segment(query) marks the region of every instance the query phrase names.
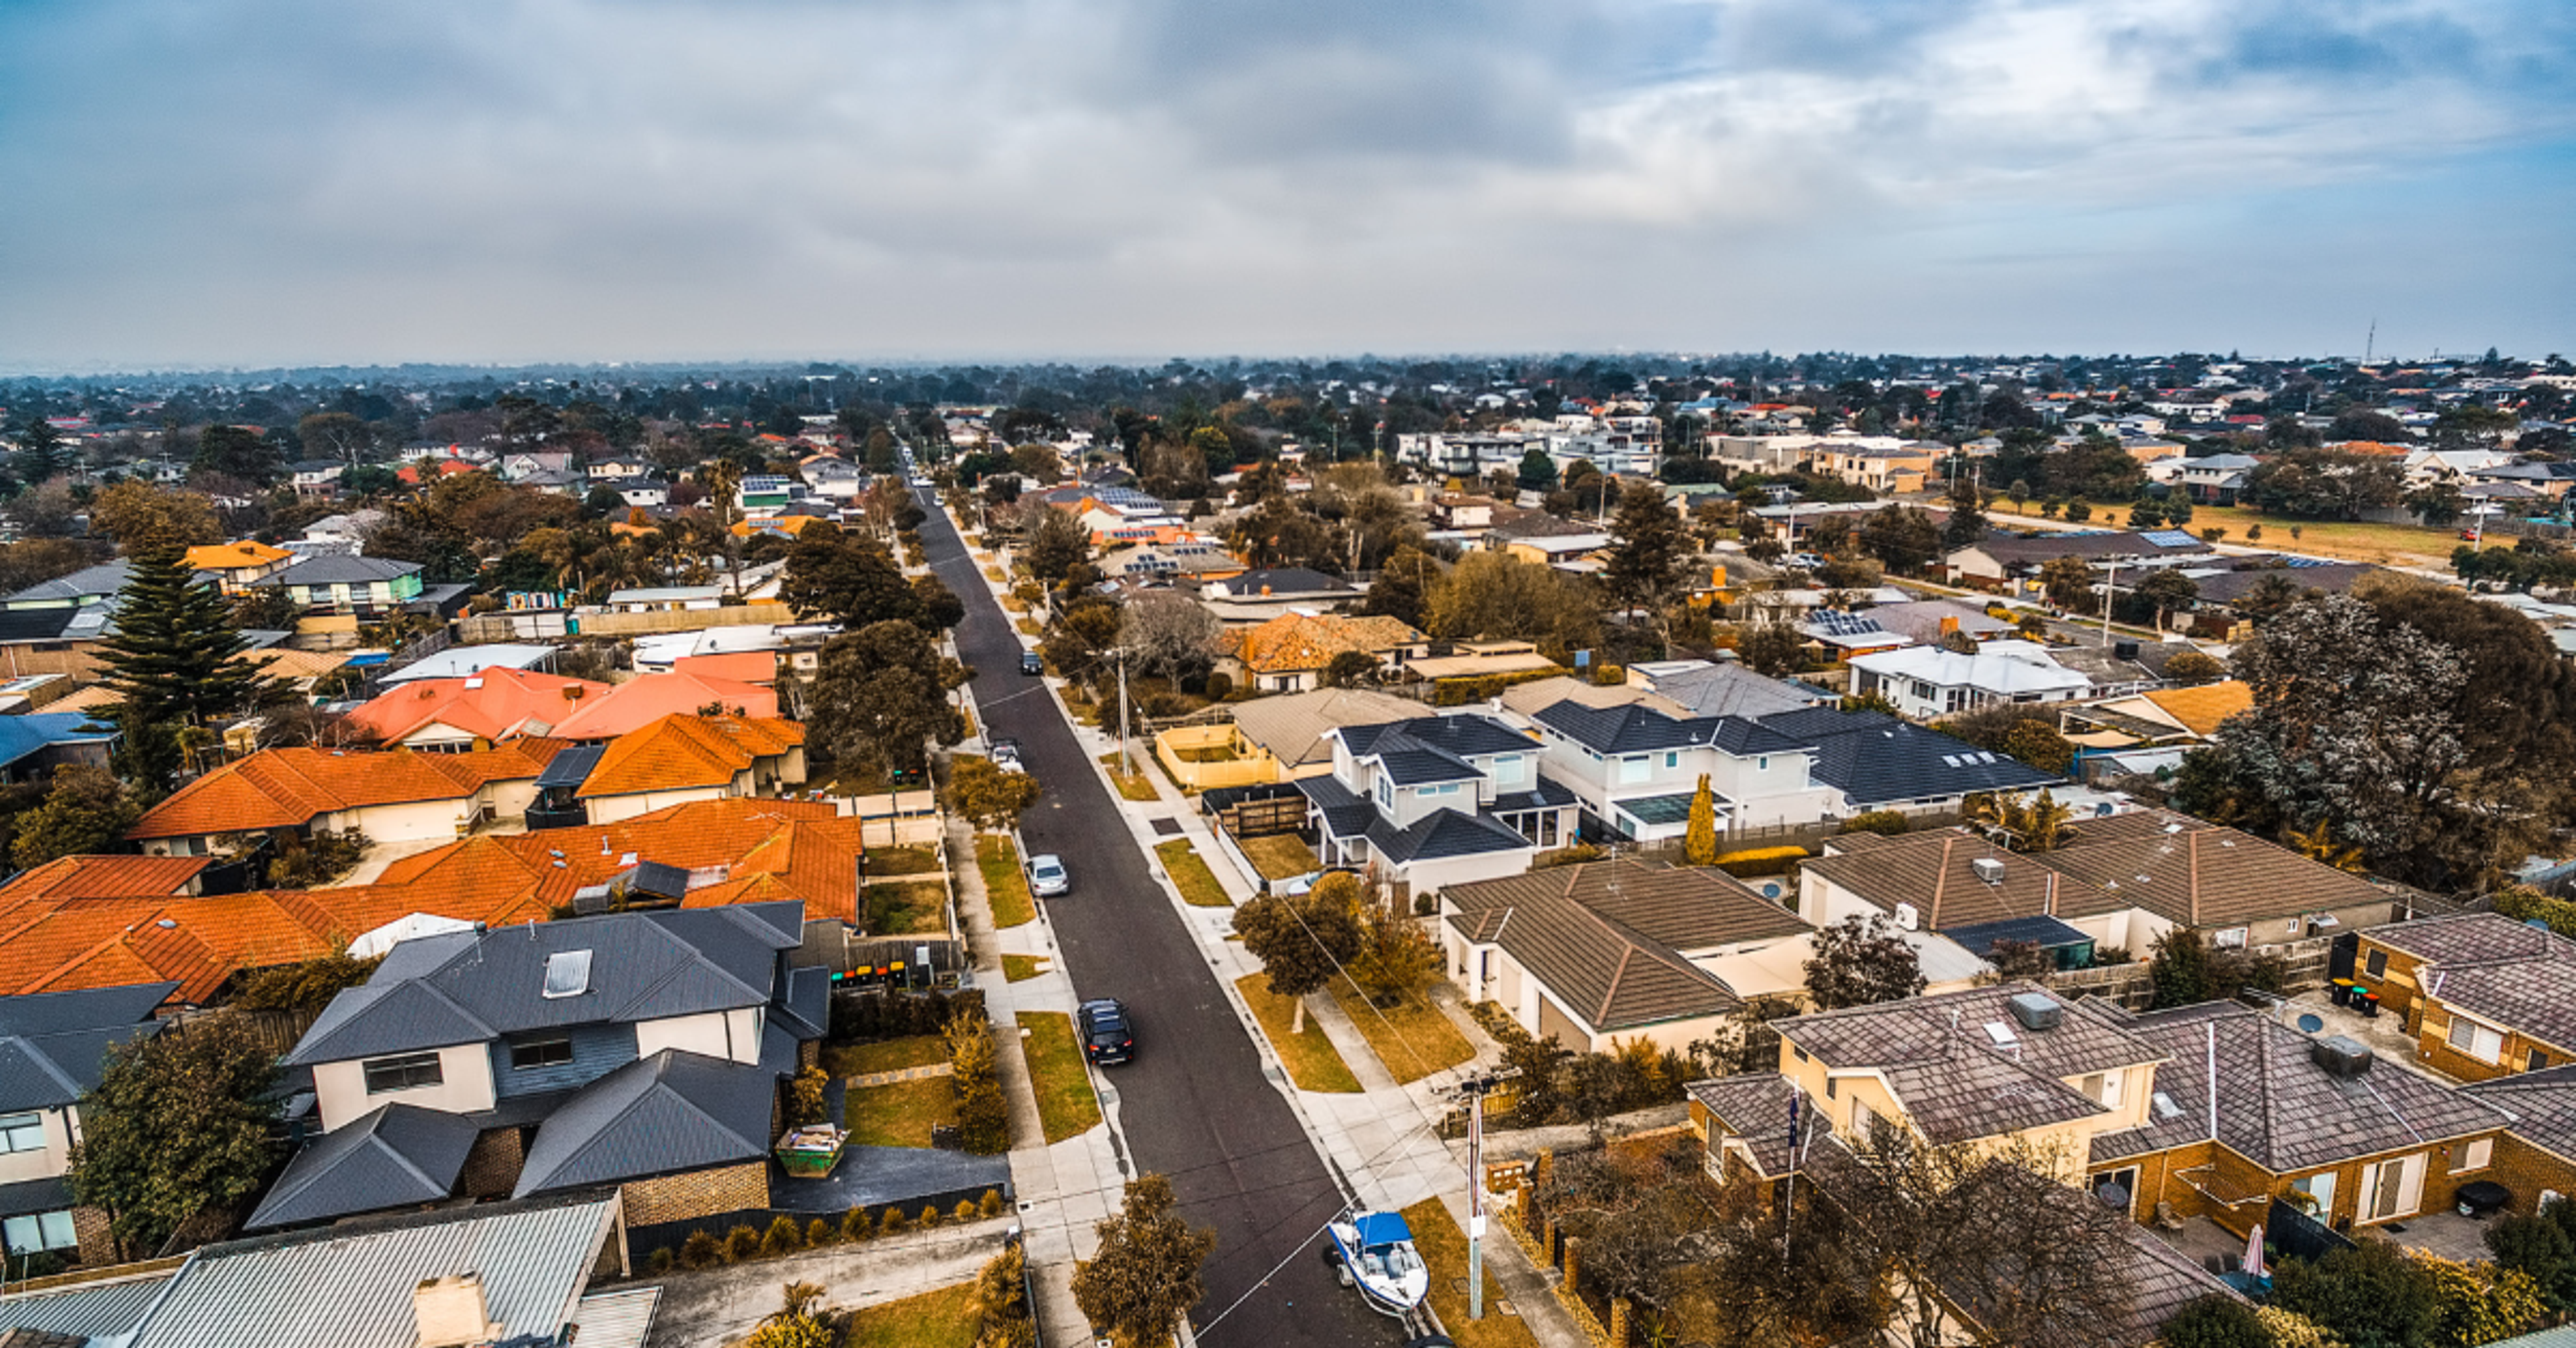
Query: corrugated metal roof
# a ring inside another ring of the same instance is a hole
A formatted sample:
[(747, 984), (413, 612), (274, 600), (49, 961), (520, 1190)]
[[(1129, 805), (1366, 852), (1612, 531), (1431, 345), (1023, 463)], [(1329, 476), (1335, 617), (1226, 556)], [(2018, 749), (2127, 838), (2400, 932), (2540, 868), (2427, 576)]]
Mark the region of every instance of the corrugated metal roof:
[(582, 1348), (641, 1348), (646, 1343), (662, 1291), (658, 1286), (584, 1296), (575, 1309), (574, 1322), (579, 1325), (578, 1345)]
[(93, 1338), (129, 1332), (170, 1281), (176, 1270), (115, 1281), (85, 1284), (75, 1288), (0, 1296), (0, 1328), (26, 1328)]
[[(352, 1223), (305, 1235), (231, 1243), (204, 1248), (172, 1279), (161, 1301), (150, 1309), (129, 1348), (262, 1348), (326, 1341), (335, 1348), (411, 1348), (417, 1343), (412, 1294), (422, 1280), (472, 1272), (481, 1278), (489, 1318), (511, 1335), (553, 1338), (572, 1315), (617, 1209), (613, 1197), (580, 1201), (499, 1205), (379, 1222)], [(315, 1326), (331, 1326), (328, 1340), (317, 1340)]]

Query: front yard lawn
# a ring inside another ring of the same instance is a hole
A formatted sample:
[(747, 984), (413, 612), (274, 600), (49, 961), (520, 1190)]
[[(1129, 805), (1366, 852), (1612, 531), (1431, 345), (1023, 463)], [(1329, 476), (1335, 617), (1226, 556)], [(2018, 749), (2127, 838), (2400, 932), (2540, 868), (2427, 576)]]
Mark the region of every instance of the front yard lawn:
[(1068, 1014), (1048, 1012), (1020, 1012), (1015, 1019), (1025, 1032), (1022, 1043), (1047, 1142), (1051, 1144), (1082, 1134), (1103, 1120)]
[(826, 1045), (822, 1051), (822, 1064), (826, 1072), (839, 1079), (947, 1062), (951, 1058), (943, 1035), (912, 1036), (870, 1043)]
[(1256, 973), (1237, 980), (1238, 986), (1294, 1084), (1301, 1090), (1344, 1093), (1360, 1091), (1359, 1083), (1313, 1017), (1308, 1018), (1302, 1035), (1289, 1034), (1294, 1021), (1293, 999), (1269, 993), (1266, 974)]
[(977, 837), (976, 847), (978, 868), (984, 881), (991, 915), (997, 929), (1018, 926), (1034, 920), (1036, 911), (1015, 847), (1009, 837), (988, 834)]
[(1266, 880), (1287, 880), (1315, 872), (1321, 865), (1315, 850), (1295, 833), (1235, 839), (1246, 856)]
[(955, 1123), (954, 1079), (943, 1075), (845, 1091), (844, 1126), (850, 1131), (849, 1144), (922, 1148), (930, 1147), (932, 1126)]
[(942, 869), (934, 848), (917, 845), (870, 847), (865, 854), (865, 870), (870, 877), (880, 879), (906, 875), (934, 873)]
[(945, 915), (946, 885), (941, 881), (868, 885), (865, 891), (863, 921), (866, 932), (872, 936), (944, 933), (947, 927)]
[(1231, 901), (1215, 875), (1187, 839), (1175, 839), (1156, 846), (1155, 850), (1185, 901), (1192, 906), (1211, 907), (1230, 907)]
[(844, 1348), (973, 1348), (983, 1327), (975, 1283), (970, 1282), (860, 1309), (849, 1314), (841, 1343)]
[(1044, 957), (1019, 954), (1005, 954), (1001, 957), (1007, 983), (1032, 979), (1042, 974), (1048, 961)]
[(1475, 1050), (1425, 994), (1415, 993), (1393, 1007), (1377, 1007), (1345, 976), (1332, 982), (1331, 992), (1391, 1075), (1400, 1083), (1409, 1083), (1471, 1059)]
[[(1467, 1253), (1464, 1233), (1439, 1199), (1433, 1197), (1401, 1210), (1431, 1276), (1430, 1299), (1439, 1318), (1459, 1348), (1536, 1348), (1536, 1339), (1520, 1317), (1502, 1313), (1502, 1292), (1490, 1258), (1485, 1262), (1485, 1319), (1469, 1321), (1466, 1283)], [(1488, 1239), (1493, 1239), (1494, 1229), (1490, 1223)]]

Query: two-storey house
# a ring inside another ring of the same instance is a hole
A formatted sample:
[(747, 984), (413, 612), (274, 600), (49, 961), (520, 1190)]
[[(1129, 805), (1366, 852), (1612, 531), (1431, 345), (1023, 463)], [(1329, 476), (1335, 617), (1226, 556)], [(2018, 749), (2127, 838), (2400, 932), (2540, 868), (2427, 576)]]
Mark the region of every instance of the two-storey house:
[(338, 994), (285, 1060), (310, 1071), (320, 1133), (298, 1153), (247, 1224), (254, 1229), (304, 1225), (372, 1211), (489, 1197), (525, 1198), (579, 1189), (620, 1188), (628, 1224), (640, 1229), (767, 1208), (779, 1080), (810, 1061), (828, 1016), (829, 971), (793, 961), (803, 935), (803, 904), (788, 902), (627, 913), (420, 937), (395, 944), (365, 985)]
[(377, 622), (423, 593), (420, 564), (384, 558), (324, 555), (307, 558), (253, 582), (255, 587), (280, 589), (303, 610), (308, 621), (338, 617)]
[(1682, 836), (1700, 778), (1708, 778), (1720, 831), (1775, 824), (1813, 822), (1830, 812), (1832, 789), (1813, 780), (1814, 747), (1751, 718), (1730, 715), (1677, 717), (1638, 703), (1603, 706), (1571, 698), (1538, 709), (1530, 718), (1546, 750), (1542, 772), (1580, 801), (1584, 815), (1598, 828), (1616, 836), (1647, 843)]
[(1540, 850), (1573, 841), (1575, 798), (1539, 774), (1540, 745), (1501, 722), (1473, 712), (1326, 729), (1333, 762), (1332, 773), (1296, 779), (1294, 784), (1307, 798), (1324, 866), (1372, 870), (1383, 884), (1426, 893), (1454, 883), (1520, 873)]
[(74, 1205), (66, 1180), (72, 1148), (81, 1142), (80, 1098), (100, 1084), (108, 1054), (114, 1047), (159, 1032), (154, 1013), (179, 986), (165, 982), (0, 998), (0, 1106), (0, 1233), (13, 1260), (45, 1253), (83, 1263), (111, 1262), (115, 1254), (104, 1211)]

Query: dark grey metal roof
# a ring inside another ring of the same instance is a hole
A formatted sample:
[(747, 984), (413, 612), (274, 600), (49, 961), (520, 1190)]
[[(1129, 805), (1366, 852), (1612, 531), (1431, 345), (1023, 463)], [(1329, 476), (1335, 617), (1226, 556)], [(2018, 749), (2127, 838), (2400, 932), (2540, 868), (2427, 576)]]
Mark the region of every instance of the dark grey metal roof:
[(1879, 712), (1845, 712), (1837, 708), (1822, 707), (1763, 718), (1763, 725), (1815, 750), (1811, 776), (1842, 791), (1855, 809), (1986, 791), (2020, 791), (2062, 783), (2063, 778), (2002, 755), (1981, 752), (1965, 742)]
[(297, 1225), (357, 1214), (440, 1202), (448, 1198), (481, 1129), (465, 1116), (403, 1104), (391, 1104), (310, 1142), (293, 1158), (246, 1225), (250, 1231)]
[(1649, 707), (1632, 703), (1598, 708), (1569, 698), (1540, 709), (1533, 718), (1586, 747), (1604, 754), (1638, 753), (1712, 745), (1732, 755), (1796, 752), (1808, 746), (1755, 720), (1731, 715), (1677, 719)]
[(1488, 817), (1445, 808), (1435, 811), (1400, 831), (1380, 818), (1366, 830), (1372, 848), (1396, 864), (1531, 848), (1535, 846), (1512, 829)]
[[(427, 960), (388, 960), (364, 986), (338, 994), (286, 1060), (294, 1066), (489, 1040), (522, 1030), (605, 1022), (630, 1022), (761, 1006), (771, 1001), (778, 953), (801, 945), (802, 904), (785, 902), (700, 909), (614, 914), (514, 927), (441, 942), (434, 953), (446, 956), (430, 968)], [(550, 955), (585, 950), (592, 952), (587, 988), (576, 996), (545, 997), (543, 976)]]
[(1389, 749), (1378, 754), (1380, 769), (1397, 785), (1406, 786), (1477, 779), (1482, 775), (1473, 765), (1451, 754), (1427, 748)]
[(0, 603), (13, 607), (35, 603), (62, 603), (91, 597), (113, 595), (121, 591), (130, 575), (131, 568), (128, 561), (119, 559), (89, 567), (34, 585), (0, 598)]
[(599, 1185), (765, 1157), (776, 1084), (772, 1070), (667, 1048), (597, 1080), (573, 1095), (545, 1121), (529, 1151), (514, 1197)]
[(1940, 934), (1981, 958), (1988, 956), (1995, 944), (2007, 940), (2033, 943), (2044, 949), (2086, 943), (2095, 938), (2052, 916), (2029, 916), (1941, 929)]
[(0, 997), (0, 1035), (35, 1036), (65, 1031), (116, 1026), (130, 1026), (147, 1020), (180, 984), (175, 982), (160, 982), (6, 997)]
[(1505, 753), (1531, 752), (1539, 748), (1534, 741), (1503, 723), (1478, 713), (1450, 713), (1363, 725), (1346, 726), (1334, 731), (1355, 756), (1396, 748), (1387, 740), (1391, 736), (1400, 738), (1405, 748), (1427, 747), (1463, 758)]
[(1350, 593), (1353, 588), (1341, 580), (1307, 568), (1275, 568), (1246, 572), (1229, 579), (1213, 582), (1228, 593), (1240, 597), (1257, 597), (1265, 594), (1286, 595), (1333, 592)]
[(1332, 837), (1343, 838), (1361, 835), (1378, 817), (1374, 807), (1351, 792), (1330, 775), (1293, 779), (1293, 788), (1303, 794), (1322, 815), (1326, 832)]
[(536, 779), (534, 785), (540, 790), (557, 787), (578, 788), (595, 768), (608, 746), (604, 744), (574, 745), (560, 750)]
[(164, 982), (120, 987), (0, 998), (0, 1110), (58, 1108), (72, 1103), (100, 1082), (108, 1050), (118, 1043), (156, 1033), (160, 1027), (150, 1016), (178, 985)]
[[(614, 1197), (494, 1205), (349, 1222), (314, 1231), (220, 1244), (201, 1249), (171, 1278), (163, 1295), (148, 1310), (129, 1348), (274, 1348), (278, 1345), (327, 1342), (335, 1348), (415, 1348), (413, 1294), (422, 1280), (471, 1272), (480, 1276), (489, 1316), (518, 1339), (553, 1342), (571, 1317), (617, 1214)], [(316, 1340), (315, 1326), (329, 1326), (327, 1339)]]
[(255, 583), (260, 586), (276, 586), (373, 582), (390, 580), (422, 571), (421, 564), (384, 558), (332, 554), (310, 557)]

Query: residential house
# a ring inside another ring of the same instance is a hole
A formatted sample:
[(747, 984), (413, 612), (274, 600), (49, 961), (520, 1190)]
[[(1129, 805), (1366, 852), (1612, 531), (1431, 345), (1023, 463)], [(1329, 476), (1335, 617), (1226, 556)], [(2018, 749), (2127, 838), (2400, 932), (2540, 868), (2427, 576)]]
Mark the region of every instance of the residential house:
[(693, 676), (712, 681), (768, 687), (774, 686), (778, 671), (777, 652), (766, 650), (749, 650), (680, 657), (672, 663), (672, 672)]
[(1579, 802), (1587, 824), (1603, 832), (1642, 843), (1682, 837), (1700, 779), (1708, 779), (1717, 826), (1722, 831), (1818, 821), (1829, 812), (1833, 791), (1812, 779), (1813, 746), (1769, 728), (1763, 720), (1737, 716), (1676, 717), (1642, 704), (1594, 706), (1570, 697), (1539, 709), (1529, 717), (1546, 752), (1540, 771)]
[(1451, 884), (1524, 872), (1537, 852), (1573, 841), (1575, 798), (1537, 772), (1541, 746), (1504, 723), (1477, 713), (1455, 713), (1366, 725), (1339, 726), (1323, 733), (1333, 746), (1333, 772), (1293, 780), (1307, 798), (1324, 865), (1368, 870), (1382, 883), (1425, 894)]
[(737, 487), (735, 505), (744, 516), (775, 516), (797, 497), (800, 484), (790, 478), (778, 475), (758, 474), (744, 476)]
[(618, 613), (676, 612), (721, 608), (725, 586), (717, 583), (699, 585), (636, 587), (611, 591), (602, 607), (607, 611)]
[(2545, 927), (2490, 912), (2416, 919), (2361, 930), (2351, 976), (2380, 996), (2382, 1012), (2395, 1014), (2417, 1043), (2417, 1056), (2427, 1066), (2455, 1079), (2478, 1081), (2576, 1062), (2576, 944)]
[(326, 497), (338, 494), (339, 482), (347, 467), (340, 460), (312, 459), (297, 461), (289, 466), (288, 471), (291, 485), (300, 497)]
[(2252, 707), (2251, 690), (2239, 680), (2223, 680), (2205, 685), (2159, 688), (2067, 708), (2061, 715), (2061, 729), (2076, 748), (2078, 775), (2090, 782), (2173, 769), (2191, 747), (2208, 743), (2224, 720)]
[[(612, 487), (624, 505), (631, 510), (658, 510), (669, 505), (669, 485), (663, 481), (648, 478), (619, 482)], [(632, 524), (631, 519), (619, 523)]]
[(613, 739), (571, 794), (593, 824), (611, 823), (685, 802), (765, 795), (806, 781), (805, 728), (799, 723), (775, 718), (674, 713)]
[(1332, 772), (1335, 742), (1327, 737), (1334, 729), (1432, 716), (1437, 713), (1421, 702), (1367, 689), (1339, 688), (1278, 695), (1233, 704), (1231, 722), (1220, 726), (1177, 726), (1156, 736), (1157, 750), (1178, 776), (1208, 760), (1184, 757), (1184, 750), (1223, 753), (1221, 762), (1231, 770), (1229, 785), (1275, 782)]
[(448, 752), (483, 749), (526, 736), (552, 736), (555, 726), (611, 692), (606, 684), (501, 665), (461, 677), (419, 679), (400, 683), (348, 713), (344, 724), (353, 732), (386, 747)]
[(249, 849), (265, 836), (292, 840), (319, 832), (358, 833), (379, 844), (454, 837), (482, 824), (523, 813), (534, 797), (536, 779), (563, 744), (557, 741), (524, 736), (491, 749), (446, 753), (339, 751), (306, 747), (269, 749), (221, 766), (186, 784), (144, 813), (124, 835), (150, 856), (224, 856)]
[(89, 715), (77, 712), (31, 713), (0, 716), (0, 783), (19, 784), (48, 780), (61, 766), (107, 767), (120, 734), (113, 726), (95, 722)]
[(559, 475), (573, 474), (573, 453), (567, 449), (520, 449), (503, 454), (498, 461), (498, 473), (503, 479), (514, 482), (525, 482), (540, 478), (552, 480)]
[(113, 1262), (116, 1254), (104, 1210), (76, 1205), (66, 1184), (72, 1149), (82, 1141), (81, 1099), (99, 1085), (111, 1050), (160, 1031), (154, 1014), (178, 985), (158, 982), (24, 996), (0, 996), (0, 1058), (14, 1069), (0, 1075), (0, 1232), (9, 1254), (18, 1258), (53, 1252), (91, 1265)]
[(613, 453), (589, 458), (584, 467), (585, 476), (593, 483), (615, 487), (655, 476), (656, 468), (650, 460), (638, 455)]
[(1852, 914), (1890, 916), (1899, 924), (1943, 932), (2011, 920), (2054, 918), (2098, 944), (2143, 955), (2164, 932), (2186, 926), (2220, 947), (2267, 947), (2387, 922), (2397, 901), (2365, 880), (2229, 828), (2152, 809), (2077, 821), (2071, 838), (2052, 850), (2016, 854), (1963, 828), (1946, 828), (1889, 837), (1853, 833), (1824, 840), (1824, 854), (1800, 865), (1798, 911), (1808, 922), (1822, 926)]
[(1515, 559), (1541, 565), (1556, 565), (1568, 563), (1609, 546), (1612, 537), (1599, 526), (1580, 523), (1541, 512), (1534, 512), (1496, 525), (1486, 532), (1483, 542), (1487, 550), (1501, 552)]
[(100, 655), (103, 640), (114, 632), (111, 601), (76, 606), (67, 604), (0, 609), (0, 673), (12, 679), (44, 675), (58, 675), (77, 680), (97, 679), (104, 668)]
[[(1475, 685), (1481, 681), (1496, 678), (1525, 677), (1543, 672), (1559, 671), (1563, 668), (1527, 641), (1497, 640), (1445, 643), (1446, 652), (1407, 661), (1404, 672), (1412, 679), (1439, 685)], [(1435, 652), (1443, 651), (1443, 644), (1432, 647)]]
[(381, 686), (435, 679), (464, 679), (503, 670), (530, 671), (552, 665), (559, 650), (551, 645), (505, 643), (484, 643), (446, 648), (412, 663), (379, 673), (375, 679)]
[(2161, 564), (2183, 559), (2202, 560), (2216, 555), (2210, 545), (2189, 532), (2178, 530), (2081, 532), (2063, 531), (2026, 534), (1993, 533), (1976, 544), (1948, 552), (1942, 564), (1952, 584), (1968, 584), (2012, 593), (2034, 588), (2030, 581), (2049, 560), (2073, 556), (2096, 566)]
[[(778, 697), (775, 688), (675, 670), (669, 673), (644, 675), (587, 698), (553, 730), (556, 738), (577, 742), (610, 740), (639, 731), (668, 716), (695, 715), (719, 708), (723, 714), (768, 721), (778, 719)], [(755, 659), (774, 659), (764, 652), (750, 652)]]
[(297, 558), (295, 553), (251, 538), (234, 542), (188, 548), (184, 561), (202, 577), (211, 577), (218, 590), (227, 595), (243, 594), (259, 581), (264, 580), (291, 565)]
[(1253, 626), (1228, 631), (1227, 648), (1216, 665), (1239, 685), (1261, 693), (1308, 691), (1322, 686), (1324, 673), (1338, 655), (1355, 652), (1369, 656), (1380, 670), (1395, 672), (1408, 660), (1429, 654), (1430, 641), (1422, 633), (1397, 619), (1378, 615), (1347, 617), (1291, 612)]
[(839, 501), (853, 500), (864, 493), (871, 476), (859, 466), (835, 455), (815, 455), (800, 461), (800, 472), (814, 496)]
[(1672, 702), (1675, 714), (1701, 716), (1726, 715), (1758, 717), (1835, 703), (1838, 699), (1811, 686), (1761, 675), (1737, 661), (1674, 660), (1631, 664), (1627, 669), (1626, 684)]
[(2030, 704), (2075, 700), (2093, 692), (2093, 680), (2058, 663), (2044, 646), (2023, 640), (1993, 640), (1969, 654), (1937, 646), (1910, 646), (1850, 656), (1851, 694), (1884, 696), (1905, 716), (1928, 720), (1999, 704)]
[(1900, 495), (1923, 491), (1927, 479), (1938, 470), (1939, 461), (1949, 453), (1947, 445), (1904, 442), (1893, 437), (1856, 437), (1828, 436), (1815, 452), (1816, 471), (1881, 494)]
[(2217, 506), (2233, 506), (2247, 485), (2252, 472), (2262, 461), (2254, 456), (2232, 453), (2222, 453), (2176, 460), (2179, 466), (2173, 474), (2173, 481), (2194, 503)]
[(421, 565), (412, 562), (360, 556), (313, 556), (277, 571), (254, 583), (256, 588), (281, 590), (293, 602), (304, 608), (307, 620), (337, 618), (375, 622), (389, 616), (422, 594)]
[(648, 1229), (769, 1209), (769, 1147), (777, 1132), (779, 1081), (811, 1061), (828, 1019), (829, 972), (791, 960), (803, 940), (803, 906), (792, 902), (612, 914), (489, 931), (459, 931), (396, 943), (364, 986), (339, 993), (285, 1059), (287, 1066), (310, 1070), (321, 1134), (296, 1155), (248, 1223), (254, 1229), (313, 1224), (361, 1213), (478, 1197), (529, 1198), (615, 1186), (628, 1225)]
[(2019, 630), (2014, 622), (1991, 615), (1984, 604), (1954, 599), (1929, 599), (1874, 605), (1861, 614), (1883, 631), (1918, 644), (1935, 645), (1954, 635), (1978, 642), (2017, 638)]
[(122, 591), (130, 574), (130, 564), (122, 558), (92, 566), (0, 596), (0, 611), (15, 612), (31, 609), (67, 608), (72, 609), (111, 604)]
[(2495, 1143), (2492, 1172), (2481, 1177), (2505, 1186), (2513, 1195), (2516, 1210), (2532, 1213), (2576, 1191), (2576, 1065), (2563, 1065), (2471, 1082), (2462, 1088), (2462, 1093), (2503, 1113), (2509, 1119), (2505, 1133)]
[(1340, 579), (1306, 568), (1265, 568), (1209, 581), (1202, 590), (1205, 605), (1220, 621), (1241, 624), (1258, 624), (1297, 612), (1315, 613), (1327, 611), (1358, 598), (1358, 592)]

